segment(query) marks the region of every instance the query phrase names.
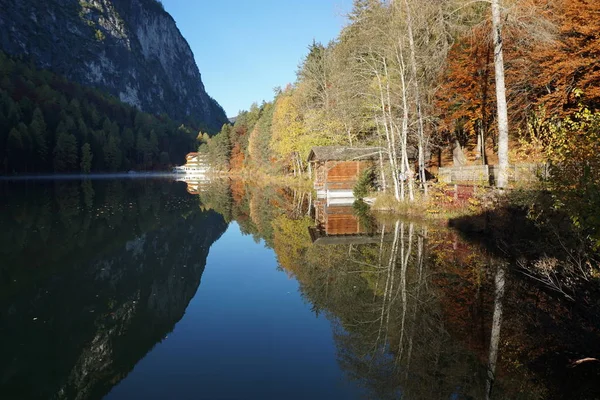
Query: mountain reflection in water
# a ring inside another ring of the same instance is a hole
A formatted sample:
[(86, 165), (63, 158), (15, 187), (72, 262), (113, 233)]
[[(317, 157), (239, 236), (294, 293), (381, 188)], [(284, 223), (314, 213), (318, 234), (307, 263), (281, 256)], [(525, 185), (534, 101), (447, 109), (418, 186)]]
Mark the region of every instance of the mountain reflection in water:
[(159, 341), (163, 339), (180, 319), (199, 285), (210, 246), (227, 228), (221, 216), (214, 212), (201, 212), (193, 198), (177, 195), (180, 191), (167, 181), (68, 182), (22, 182), (2, 185), (3, 211), (0, 215), (2, 256), (0, 352), (2, 356), (0, 379), (2, 398), (101, 398), (117, 382)]
[[(568, 368), (569, 360), (600, 353), (598, 327), (588, 321), (586, 311), (566, 303), (513, 270), (510, 261), (480, 245), (463, 240), (457, 232), (438, 225), (415, 221), (373, 218), (359, 207), (329, 206), (296, 189), (258, 186), (227, 180), (185, 184), (151, 179), (122, 181), (0, 182), (1, 265), (0, 270), (0, 387), (1, 398), (75, 398), (79, 399), (118, 398), (119, 391), (110, 390), (121, 381), (134, 386), (135, 367), (160, 342), (179, 339), (170, 336), (194, 297), (214, 283), (200, 284), (210, 247), (234, 220), (243, 235), (251, 235), (267, 259), (273, 251), (280, 270), (297, 281), (304, 307), (318, 317), (308, 321), (292, 306), (276, 311), (273, 335), (298, 329), (314, 332), (325, 316), (331, 328), (321, 340), (310, 343), (314, 365), (335, 365), (342, 377), (353, 385), (330, 386), (321, 398), (418, 399), (497, 399), (594, 398), (598, 396), (596, 365)], [(276, 375), (276, 366), (260, 360), (261, 354), (252, 348), (260, 339), (254, 326), (247, 325), (247, 332), (237, 338), (246, 350), (238, 355), (257, 374), (266, 377), (254, 385), (294, 385), (308, 391), (287, 387), (287, 398), (308, 398), (309, 387), (319, 388), (325, 369), (296, 367), (297, 374), (279, 383), (267, 377)], [(214, 391), (180, 359), (179, 364), (162, 365), (164, 378), (143, 385), (173, 386), (173, 374), (196, 385), (198, 391), (182, 393), (170, 386), (173, 398), (240, 398), (235, 384), (242, 376), (219, 376), (218, 382), (232, 382)], [(258, 292), (278, 290), (276, 279), (254, 288), (231, 278), (232, 290), (244, 289), (245, 310), (260, 307)], [(278, 357), (301, 366), (308, 352), (289, 346)], [(221, 326), (203, 326), (225, 340), (228, 322), (224, 314)], [(246, 386), (244, 398), (258, 398), (259, 387)], [(193, 354), (197, 342), (179, 344)], [(206, 312), (216, 312), (218, 305), (202, 304)], [(301, 328), (292, 325), (295, 319), (304, 321)], [(332, 363), (328, 345), (337, 357)]]

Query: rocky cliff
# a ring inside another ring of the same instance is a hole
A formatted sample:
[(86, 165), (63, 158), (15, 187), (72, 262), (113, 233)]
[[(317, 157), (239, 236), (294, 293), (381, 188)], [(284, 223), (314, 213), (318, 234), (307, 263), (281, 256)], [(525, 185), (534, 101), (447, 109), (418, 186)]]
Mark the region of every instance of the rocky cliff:
[(31, 59), (39, 66), (61, 74), (73, 81), (103, 89), (124, 101), (144, 111), (156, 114), (165, 113), (175, 120), (195, 121), (211, 129), (218, 129), (227, 119), (223, 110), (206, 92), (191, 49), (179, 31), (174, 20), (157, 0), (0, 0), (0, 44), (4, 51), (12, 55), (23, 55)]

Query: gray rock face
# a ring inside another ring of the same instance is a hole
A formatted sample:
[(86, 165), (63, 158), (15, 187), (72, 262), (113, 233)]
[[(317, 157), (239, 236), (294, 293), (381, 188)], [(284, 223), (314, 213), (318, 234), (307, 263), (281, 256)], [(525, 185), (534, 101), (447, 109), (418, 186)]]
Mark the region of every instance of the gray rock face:
[(106, 90), (123, 101), (144, 111), (156, 114), (165, 113), (175, 120), (188, 120), (203, 124), (209, 129), (218, 129), (227, 119), (223, 110), (206, 92), (191, 49), (179, 31), (173, 19), (156, 0), (0, 0), (0, 45), (7, 54), (31, 57), (38, 66), (62, 74), (72, 81)]

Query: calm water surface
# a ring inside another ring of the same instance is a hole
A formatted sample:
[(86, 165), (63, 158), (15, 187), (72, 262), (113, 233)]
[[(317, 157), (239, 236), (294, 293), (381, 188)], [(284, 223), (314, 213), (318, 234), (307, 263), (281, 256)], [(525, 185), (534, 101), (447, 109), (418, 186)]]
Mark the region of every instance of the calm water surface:
[(597, 323), (511, 271), (510, 262), (442, 227), (408, 221), (376, 220), (348, 207), (327, 206), (304, 193), (285, 188), (257, 187), (238, 182), (186, 183), (147, 178), (125, 179), (0, 182), (0, 398), (7, 399), (431, 399), (596, 398), (598, 372), (594, 367), (568, 368), (569, 360), (599, 351)]

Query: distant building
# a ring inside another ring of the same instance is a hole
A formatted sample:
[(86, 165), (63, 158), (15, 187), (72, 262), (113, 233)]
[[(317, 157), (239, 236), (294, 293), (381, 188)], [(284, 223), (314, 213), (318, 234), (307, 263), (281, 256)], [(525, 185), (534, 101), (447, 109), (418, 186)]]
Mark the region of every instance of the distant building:
[(307, 159), (311, 172), (314, 177), (314, 188), (316, 189), (318, 198), (326, 198), (328, 204), (345, 204), (350, 203), (354, 200), (353, 189), (356, 184), (361, 173), (374, 165), (374, 161), (379, 158), (380, 149), (373, 147), (364, 147), (360, 148), (339, 146), (318, 146), (312, 148)]
[(186, 165), (190, 165), (190, 166), (194, 165), (198, 165), (202, 164), (202, 158), (199, 153), (195, 152), (191, 152), (186, 155)]
[(204, 156), (196, 152), (186, 154), (186, 164), (182, 166), (178, 166), (173, 169), (173, 172), (178, 173), (193, 174), (198, 175), (198, 174), (202, 175), (206, 173), (209, 169)]

